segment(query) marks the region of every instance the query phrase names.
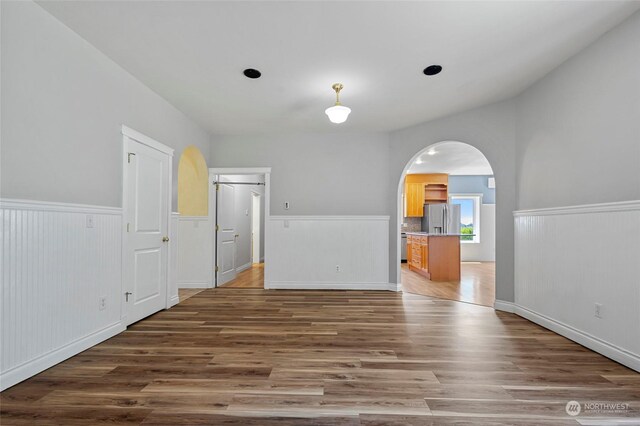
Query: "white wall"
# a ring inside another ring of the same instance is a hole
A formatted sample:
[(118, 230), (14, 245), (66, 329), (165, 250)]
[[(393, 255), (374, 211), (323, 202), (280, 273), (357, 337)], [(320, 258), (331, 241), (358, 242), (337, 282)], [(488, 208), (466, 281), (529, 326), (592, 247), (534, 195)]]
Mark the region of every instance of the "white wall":
[(177, 162), (184, 147), (193, 143), (208, 157), (210, 136), (176, 109), (35, 3), (2, 1), (1, 6), (1, 121), (2, 153), (0, 167), (0, 190), (3, 197), (112, 206), (121, 206), (122, 146), (121, 125), (126, 125), (175, 149), (173, 209), (177, 210)]
[(178, 288), (208, 288), (212, 286), (213, 270), (213, 224), (208, 216), (179, 216), (178, 221), (177, 266), (177, 284)]
[[(588, 204), (640, 200), (640, 66), (640, 11), (628, 19), (540, 80), (517, 98), (517, 168), (518, 208), (534, 211), (518, 213), (515, 221), (516, 231), (516, 312), (638, 370), (640, 352), (638, 262), (640, 255), (636, 237), (640, 234), (638, 212), (589, 213), (592, 209), (560, 208)], [(601, 320), (594, 317), (594, 303), (603, 303), (604, 315)], [(539, 212), (539, 208), (556, 208), (556, 210)], [(605, 204), (597, 208), (612, 209)]]
[[(55, 364), (123, 330), (120, 320), (122, 299), (121, 260), (122, 136), (120, 127), (124, 124), (176, 149), (176, 159), (183, 147), (195, 143), (207, 156), (209, 148), (209, 136), (181, 113), (33, 2), (1, 2), (1, 132), (0, 189), (4, 201), (2, 208), (2, 343), (1, 386), (7, 387)], [(177, 290), (170, 278), (169, 305), (177, 301)], [(86, 214), (93, 214), (95, 226), (87, 229)], [(106, 296), (106, 309), (99, 310), (99, 299)], [(176, 239), (172, 229), (170, 260), (175, 252), (173, 243)], [(6, 198), (37, 201), (16, 201), (6, 202)], [(173, 206), (177, 205), (174, 191)]]
[(526, 209), (575, 205), (640, 199), (640, 25), (639, 11), (584, 50), (568, 60), (518, 97), (517, 154), (518, 178), (518, 209)]
[[(387, 213), (386, 199), (388, 194), (388, 135), (379, 133), (329, 133), (325, 134), (297, 134), (230, 136), (218, 136), (213, 139), (209, 167), (272, 167), (271, 182), (271, 215), (378, 215)], [(290, 210), (285, 210), (283, 206), (285, 201), (290, 202)]]
[(495, 225), (496, 204), (482, 204), (480, 207), (480, 243), (461, 243), (461, 261), (482, 261), (491, 262), (495, 261)]

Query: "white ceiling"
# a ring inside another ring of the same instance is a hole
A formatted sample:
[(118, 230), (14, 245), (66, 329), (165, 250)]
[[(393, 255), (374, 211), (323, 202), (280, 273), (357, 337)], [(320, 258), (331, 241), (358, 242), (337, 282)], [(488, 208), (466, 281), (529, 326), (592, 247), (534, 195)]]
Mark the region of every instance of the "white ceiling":
[[(640, 2), (595, 1), (401, 2), (265, 1), (259, 2), (121, 1), (40, 1), (40, 5), (213, 134), (238, 134), (305, 131), (390, 131), (515, 95), (640, 8)], [(329, 122), (323, 111), (335, 101), (331, 84), (343, 82), (342, 102), (354, 110), (346, 123), (338, 126)], [(439, 63), (445, 70), (435, 78), (422, 75), (422, 68)], [(242, 75), (243, 68), (254, 67), (262, 71), (263, 78), (251, 81)]]
[[(448, 141), (432, 145), (420, 155), (410, 167), (407, 173), (446, 173), (452, 175), (493, 175), (492, 169), (487, 159), (479, 150), (472, 146), (465, 143)], [(430, 151), (434, 155), (429, 155)]]

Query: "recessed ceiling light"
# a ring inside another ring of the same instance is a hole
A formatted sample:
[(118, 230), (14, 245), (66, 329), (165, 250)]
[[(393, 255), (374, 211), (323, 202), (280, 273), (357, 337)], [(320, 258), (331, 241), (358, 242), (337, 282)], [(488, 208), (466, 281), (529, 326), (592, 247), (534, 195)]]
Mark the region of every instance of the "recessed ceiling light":
[(431, 156), (435, 155), (438, 152), (433, 149), (429, 149), (431, 150), (427, 151), (427, 154)]
[(257, 79), (261, 77), (261, 73), (259, 70), (251, 68), (250, 68), (243, 70), (243, 74), (248, 78), (253, 79)]
[(431, 65), (427, 67), (423, 70), (423, 72), (424, 74), (430, 76), (436, 75), (442, 71), (442, 66), (438, 65)]

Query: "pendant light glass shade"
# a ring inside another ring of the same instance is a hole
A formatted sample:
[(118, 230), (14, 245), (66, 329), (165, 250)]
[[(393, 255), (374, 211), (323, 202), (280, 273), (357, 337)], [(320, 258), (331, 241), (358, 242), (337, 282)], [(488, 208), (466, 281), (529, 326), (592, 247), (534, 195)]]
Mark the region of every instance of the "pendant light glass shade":
[(328, 116), (331, 122), (337, 124), (342, 123), (346, 121), (352, 109), (341, 105), (339, 98), (339, 93), (342, 89), (343, 85), (339, 83), (335, 83), (332, 87), (336, 93), (336, 102), (334, 106), (330, 107), (325, 110), (326, 115)]
[(331, 122), (336, 124), (345, 122), (350, 114), (351, 110), (350, 108), (340, 105), (336, 105), (326, 109), (325, 112)]

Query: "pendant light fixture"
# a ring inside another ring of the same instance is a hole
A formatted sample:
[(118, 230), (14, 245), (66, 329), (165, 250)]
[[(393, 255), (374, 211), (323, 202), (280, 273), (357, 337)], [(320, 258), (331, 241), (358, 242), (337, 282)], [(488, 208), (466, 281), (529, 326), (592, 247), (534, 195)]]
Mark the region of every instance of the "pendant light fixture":
[(339, 95), (344, 86), (340, 83), (335, 83), (332, 87), (336, 93), (336, 102), (334, 106), (330, 107), (325, 110), (326, 115), (327, 115), (332, 123), (342, 123), (346, 121), (351, 109), (340, 104)]

